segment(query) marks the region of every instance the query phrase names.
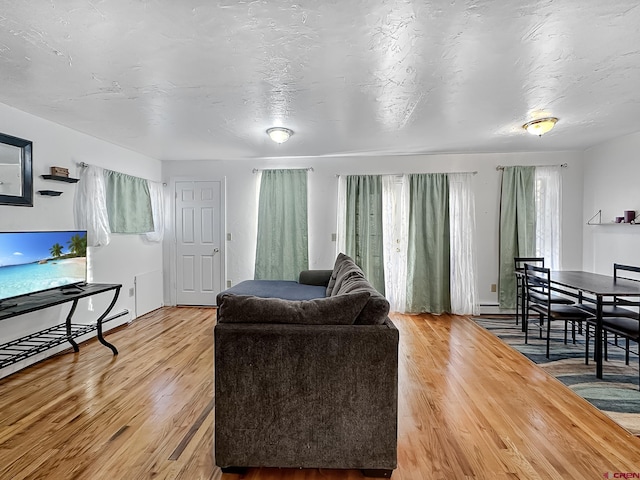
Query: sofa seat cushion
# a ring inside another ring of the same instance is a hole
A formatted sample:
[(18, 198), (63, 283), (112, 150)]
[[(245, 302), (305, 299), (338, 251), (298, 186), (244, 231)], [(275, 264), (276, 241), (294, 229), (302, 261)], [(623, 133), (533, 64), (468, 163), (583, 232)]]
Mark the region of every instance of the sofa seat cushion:
[(367, 302), (370, 296), (369, 292), (361, 291), (352, 293), (317, 299), (300, 301), (275, 298), (263, 298), (247, 295), (224, 295), (218, 310), (218, 323), (265, 323), (288, 324), (321, 325), (349, 325), (353, 324)]
[(288, 300), (309, 300), (325, 297), (325, 287), (323, 286), (301, 284), (294, 281), (272, 280), (246, 280), (218, 294), (217, 299), (217, 305), (220, 306), (222, 301), (222, 297), (229, 294), (240, 295), (248, 295), (266, 298), (278, 298)]

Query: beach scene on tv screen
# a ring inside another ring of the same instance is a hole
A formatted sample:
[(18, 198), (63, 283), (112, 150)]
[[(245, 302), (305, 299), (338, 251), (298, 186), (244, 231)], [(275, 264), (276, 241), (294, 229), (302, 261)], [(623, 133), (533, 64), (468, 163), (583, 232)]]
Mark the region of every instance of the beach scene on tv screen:
[(0, 300), (30, 293), (86, 281), (86, 260), (87, 240), (85, 231), (57, 232), (8, 232), (0, 233)]

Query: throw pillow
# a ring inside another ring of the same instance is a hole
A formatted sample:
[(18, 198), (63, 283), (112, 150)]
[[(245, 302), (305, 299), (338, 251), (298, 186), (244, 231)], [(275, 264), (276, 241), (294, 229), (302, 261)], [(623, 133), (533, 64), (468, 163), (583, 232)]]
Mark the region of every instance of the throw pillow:
[(348, 325), (353, 324), (370, 297), (370, 292), (356, 292), (348, 294), (303, 301), (296, 301), (240, 295), (225, 295), (218, 309), (218, 323), (268, 323), (291, 324), (320, 325)]

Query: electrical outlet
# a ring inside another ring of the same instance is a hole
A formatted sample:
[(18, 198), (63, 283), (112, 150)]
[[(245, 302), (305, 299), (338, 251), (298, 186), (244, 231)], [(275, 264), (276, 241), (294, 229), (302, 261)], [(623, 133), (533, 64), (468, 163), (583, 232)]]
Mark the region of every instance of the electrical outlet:
[(227, 233), (227, 241), (231, 241), (232, 239), (232, 235), (231, 233)]
[(232, 282), (231, 280), (227, 280), (227, 288), (230, 288), (232, 286)]
[(334, 242), (337, 240), (337, 236), (336, 233), (332, 233), (331, 236), (331, 241)]
[(132, 297), (135, 295), (135, 291), (134, 287), (130, 287), (132, 288), (129, 288), (129, 296)]
[(495, 293), (497, 290), (497, 285), (495, 284), (491, 284), (491, 292)]

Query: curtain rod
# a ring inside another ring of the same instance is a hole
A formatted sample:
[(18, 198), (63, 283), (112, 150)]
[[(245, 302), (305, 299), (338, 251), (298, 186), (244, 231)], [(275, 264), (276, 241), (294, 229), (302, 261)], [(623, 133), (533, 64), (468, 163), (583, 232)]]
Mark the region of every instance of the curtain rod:
[[(86, 168), (90, 166), (90, 165), (85, 162), (78, 162), (77, 165), (82, 168)], [(167, 186), (167, 183), (163, 182), (162, 181), (162, 186), (165, 187)], [(138, 177), (136, 178), (140, 178), (142, 177)], [(118, 173), (120, 172), (115, 172)], [(147, 179), (142, 179), (145, 180)], [(159, 183), (161, 182), (156, 182)]]
[[(535, 165), (535, 167), (549, 167), (558, 166), (562, 168), (567, 168), (569, 164), (565, 163), (561, 163), (563, 164), (547, 165)], [(502, 170), (504, 170), (505, 166), (499, 165), (495, 167), (497, 171)]]
[[(391, 176), (400, 176), (418, 174), (442, 173), (447, 174), (465, 174), (474, 175), (478, 174), (478, 171), (468, 171), (464, 172), (433, 172), (411, 173), (408, 174), (404, 173), (400, 173), (378, 174), (373, 174), (371, 175), (384, 176), (386, 175)], [(335, 174), (335, 177), (346, 176), (357, 175), (355, 174)], [(367, 174), (362, 174), (365, 175), (369, 175)]]
[[(257, 173), (261, 171), (267, 170), (269, 169), (262, 169), (254, 168), (252, 171), (253, 174)], [(313, 172), (314, 171), (313, 167), (308, 167), (304, 168), (300, 168), (302, 169)], [(292, 168), (291, 170), (297, 170), (296, 168)]]

